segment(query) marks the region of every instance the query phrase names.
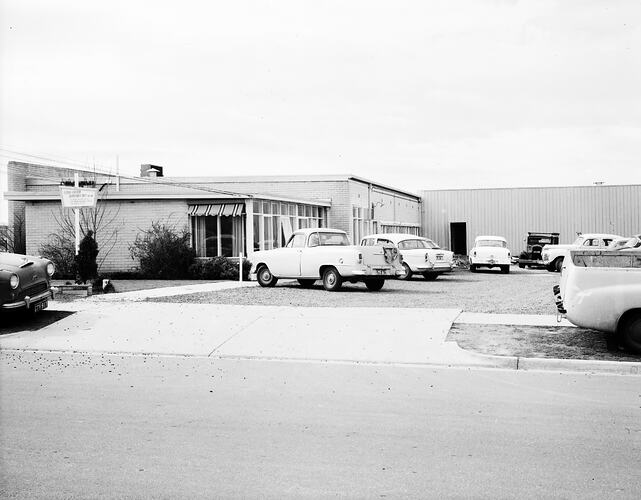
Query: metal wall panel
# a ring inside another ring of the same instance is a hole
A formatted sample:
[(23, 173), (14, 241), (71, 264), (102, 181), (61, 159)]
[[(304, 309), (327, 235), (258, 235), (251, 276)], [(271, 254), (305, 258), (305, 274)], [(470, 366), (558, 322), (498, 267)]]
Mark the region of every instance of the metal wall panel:
[(513, 253), (517, 255), (524, 249), (527, 232), (560, 232), (560, 243), (571, 243), (579, 233), (596, 232), (618, 234), (624, 236), (641, 233), (641, 185), (615, 185), (607, 186), (552, 187), (530, 188), (447, 190), (420, 191), (423, 202), (423, 234), (447, 248), (451, 247), (450, 222), (466, 222), (468, 251), (472, 245), (475, 237), (482, 234), (502, 236), (506, 238)]

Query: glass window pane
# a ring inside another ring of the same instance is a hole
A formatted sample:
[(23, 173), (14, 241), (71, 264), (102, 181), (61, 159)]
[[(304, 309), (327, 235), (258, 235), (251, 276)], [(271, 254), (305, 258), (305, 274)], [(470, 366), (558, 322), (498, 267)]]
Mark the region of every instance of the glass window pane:
[(220, 236), (221, 242), (221, 255), (226, 257), (230, 257), (234, 256), (233, 253), (233, 217), (229, 216), (220, 216), (220, 226), (221, 232)]
[(212, 257), (217, 256), (217, 246), (218, 242), (217, 227), (217, 217), (208, 217), (202, 217), (205, 221), (205, 257)]
[(279, 214), (280, 210), (279, 203), (275, 202), (271, 203), (272, 211), (271, 213), (275, 214)]
[(264, 240), (264, 249), (269, 250), (273, 249), (273, 229), (271, 217), (265, 217), (263, 226), (264, 226), (263, 238)]
[(260, 219), (263, 218), (259, 215), (254, 215), (253, 220), (253, 228), (254, 232), (253, 237), (253, 247), (254, 251), (260, 251)]
[(280, 217), (272, 217), (273, 233), (272, 232), (274, 241), (273, 244), (273, 248), (280, 248), (282, 245), (282, 233), (280, 221)]
[(259, 200), (254, 200), (253, 203), (253, 209), (254, 213), (262, 213), (262, 202)]
[(311, 217), (312, 215), (312, 207), (308, 205), (305, 208), (305, 213), (306, 217)]
[(265, 214), (269, 214), (271, 213), (270, 208), (270, 203), (268, 202), (264, 202), (262, 203), (263, 207), (263, 213)]
[(305, 214), (305, 210), (304, 205), (298, 205), (298, 216), (304, 216)]

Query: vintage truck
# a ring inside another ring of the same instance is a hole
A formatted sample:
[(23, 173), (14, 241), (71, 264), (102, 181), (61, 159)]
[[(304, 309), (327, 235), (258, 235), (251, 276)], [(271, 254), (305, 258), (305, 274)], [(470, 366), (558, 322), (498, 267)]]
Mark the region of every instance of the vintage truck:
[(297, 279), (302, 287), (311, 287), (318, 279), (322, 280), (324, 288), (328, 291), (340, 290), (343, 282), (364, 282), (369, 291), (377, 291), (382, 288), (386, 279), (396, 278), (404, 272), (398, 249), (392, 245), (359, 246), (351, 245), (345, 232), (337, 229), (317, 228), (296, 230), (286, 243), (285, 247), (271, 250), (255, 252), (251, 257), (252, 263), (251, 277), (255, 276), (259, 284), (264, 287), (273, 287), (279, 279)]
[(571, 244), (554, 245), (550, 244), (543, 247), (542, 252), (542, 262), (546, 269), (551, 272), (560, 272), (562, 267), (564, 257), (569, 250), (576, 250), (584, 248), (599, 248), (604, 249), (608, 247), (612, 241), (621, 237), (617, 235), (596, 233), (588, 233), (584, 234), (580, 234), (576, 240)]
[(618, 250), (570, 250), (568, 257), (564, 259), (560, 284), (553, 287), (557, 307), (559, 312), (575, 325), (611, 333), (617, 337), (617, 341), (632, 352), (641, 353), (641, 247)]
[(518, 264), (519, 268), (523, 268), (527, 267), (536, 268), (544, 267), (542, 256), (542, 250), (545, 245), (557, 245), (559, 242), (559, 233), (551, 233), (529, 232), (526, 241), (526, 250), (522, 251), (518, 258)]

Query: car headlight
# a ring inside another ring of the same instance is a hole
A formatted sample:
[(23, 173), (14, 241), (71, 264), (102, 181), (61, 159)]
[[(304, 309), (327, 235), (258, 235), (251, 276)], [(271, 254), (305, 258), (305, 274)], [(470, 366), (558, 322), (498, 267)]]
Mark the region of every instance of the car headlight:
[(53, 263), (49, 262), (47, 265), (47, 272), (50, 278), (51, 277), (52, 277), (55, 271), (55, 267)]
[(543, 253), (542, 255), (542, 259), (544, 260), (548, 260), (548, 255), (547, 253)]
[(12, 289), (16, 289), (19, 285), (20, 281), (18, 276), (16, 274), (12, 274), (10, 277), (10, 285)]

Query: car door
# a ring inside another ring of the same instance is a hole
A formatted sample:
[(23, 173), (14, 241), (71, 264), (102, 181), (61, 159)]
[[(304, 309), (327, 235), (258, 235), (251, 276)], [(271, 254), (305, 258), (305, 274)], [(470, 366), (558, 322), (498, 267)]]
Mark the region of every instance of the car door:
[(302, 253), (301, 258), (301, 276), (305, 278), (320, 278), (320, 274), (319, 270), (322, 264), (327, 263), (328, 258), (326, 249), (320, 245), (320, 238), (319, 233), (315, 232), (309, 234), (307, 244)]
[(305, 245), (305, 234), (301, 233), (294, 233), (290, 238), (285, 247), (274, 251), (273, 265), (270, 266), (273, 274), (278, 277), (289, 278), (296, 278), (301, 276), (301, 255)]

